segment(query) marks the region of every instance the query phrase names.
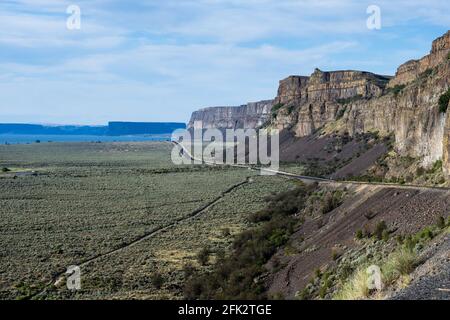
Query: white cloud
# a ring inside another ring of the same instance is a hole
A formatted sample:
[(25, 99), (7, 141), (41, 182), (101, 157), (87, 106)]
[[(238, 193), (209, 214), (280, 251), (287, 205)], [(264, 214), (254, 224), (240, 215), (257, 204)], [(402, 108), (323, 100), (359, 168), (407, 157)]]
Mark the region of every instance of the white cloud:
[[(366, 7), (374, 1), (340, 0), (175, 0), (158, 1), (81, 0), (73, 1), (33, 0), (3, 0), (0, 4), (0, 89), (2, 93), (0, 107), (2, 118), (40, 114), (51, 122), (102, 122), (113, 119), (186, 120), (193, 109), (210, 105), (234, 105), (253, 100), (271, 98), (275, 95), (278, 80), (291, 74), (308, 74), (316, 67), (360, 66), (373, 71), (374, 66), (389, 65), (382, 70), (393, 70), (392, 60), (403, 62), (403, 56), (420, 56), (420, 52), (406, 47), (389, 54), (390, 60), (368, 51), (367, 42), (380, 41), (379, 51), (386, 50), (383, 41), (402, 37), (395, 27), (418, 21), (448, 27), (448, 1), (431, 0), (425, 3), (417, 0), (377, 1), (382, 10), (383, 30), (378, 36), (366, 29)], [(79, 32), (66, 30), (67, 4), (77, 3), (82, 9), (82, 28)], [(358, 55), (350, 55), (358, 49)], [(426, 39), (428, 47), (431, 39)]]
[[(17, 110), (30, 114), (36, 113), (36, 100), (41, 110), (52, 110), (47, 121), (56, 122), (91, 122), (97, 119), (101, 122), (107, 119), (126, 119), (130, 120), (149, 119), (167, 120), (174, 119), (186, 121), (191, 111), (200, 106), (219, 104), (237, 105), (247, 101), (270, 98), (276, 95), (277, 80), (288, 75), (294, 70), (304, 73), (310, 73), (312, 66), (325, 61), (329, 51), (337, 52), (352, 48), (356, 43), (348, 42), (338, 42), (303, 50), (290, 50), (267, 46), (248, 48), (226, 45), (146, 45), (122, 53), (93, 55), (85, 58), (69, 60), (51, 67), (13, 64), (0, 64), (0, 73), (7, 77), (0, 81), (0, 89), (3, 93), (0, 106), (3, 116), (7, 118), (17, 114)], [(7, 113), (8, 107), (12, 102), (17, 107)], [(128, 113), (123, 110), (134, 110)]]

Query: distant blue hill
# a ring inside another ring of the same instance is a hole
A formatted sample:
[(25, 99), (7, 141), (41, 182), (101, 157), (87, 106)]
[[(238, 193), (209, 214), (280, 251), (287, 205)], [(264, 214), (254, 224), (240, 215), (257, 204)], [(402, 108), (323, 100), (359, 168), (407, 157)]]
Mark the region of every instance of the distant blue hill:
[(67, 125), (51, 126), (31, 124), (0, 124), (0, 134), (7, 134), (50, 135), (110, 135), (114, 136), (127, 135), (160, 134), (168, 134), (177, 129), (183, 129), (187, 126), (183, 123), (148, 122), (109, 122), (108, 126), (83, 126)]
[(115, 136), (119, 135), (152, 134), (164, 134), (171, 133), (175, 130), (180, 129), (186, 129), (186, 124), (182, 123), (166, 122), (109, 122), (108, 127), (108, 135), (112, 135)]

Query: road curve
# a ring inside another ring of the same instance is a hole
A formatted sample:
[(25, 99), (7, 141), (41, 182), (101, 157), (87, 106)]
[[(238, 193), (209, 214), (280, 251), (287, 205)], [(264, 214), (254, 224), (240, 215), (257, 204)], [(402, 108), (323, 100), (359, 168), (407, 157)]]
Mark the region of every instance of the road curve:
[[(224, 164), (229, 166), (234, 167), (244, 168), (256, 171), (265, 172), (269, 174), (283, 176), (294, 179), (297, 179), (306, 182), (317, 182), (321, 184), (350, 185), (357, 185), (378, 186), (386, 188), (408, 189), (423, 190), (433, 190), (450, 191), (450, 187), (441, 187), (425, 186), (409, 184), (397, 184), (393, 183), (373, 182), (366, 182), (346, 180), (336, 180), (319, 177), (300, 175), (273, 169), (250, 166), (238, 164)], [(210, 165), (224, 165), (213, 162), (207, 161), (193, 157), (191, 153), (180, 143), (176, 141), (171, 141), (171, 143), (175, 145), (180, 147), (183, 151), (183, 155), (187, 156), (189, 160), (196, 161)]]

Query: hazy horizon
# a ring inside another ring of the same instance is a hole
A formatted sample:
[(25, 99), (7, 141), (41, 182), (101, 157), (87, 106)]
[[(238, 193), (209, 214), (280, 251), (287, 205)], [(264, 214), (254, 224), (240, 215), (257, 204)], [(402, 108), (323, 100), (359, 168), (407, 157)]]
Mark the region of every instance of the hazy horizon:
[(187, 122), (179, 121), (130, 121), (116, 120), (112, 120), (104, 123), (81, 124), (79, 123), (56, 123), (34, 122), (10, 122), (6, 121), (4, 122), (0, 121), (0, 124), (17, 124), (32, 125), (53, 126), (89, 126), (98, 127), (107, 126), (109, 122), (128, 122), (137, 123), (141, 122), (150, 123), (182, 123), (187, 124)]

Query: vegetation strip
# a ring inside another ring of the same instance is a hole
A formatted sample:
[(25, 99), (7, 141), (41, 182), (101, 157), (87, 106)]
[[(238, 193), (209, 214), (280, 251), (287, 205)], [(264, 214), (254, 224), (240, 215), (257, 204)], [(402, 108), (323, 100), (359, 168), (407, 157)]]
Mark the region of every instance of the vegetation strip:
[[(265, 265), (276, 252), (280, 248), (284, 246), (298, 226), (302, 221), (295, 217), (296, 213), (305, 208), (306, 200), (317, 187), (317, 185), (307, 185), (301, 184), (295, 189), (272, 196), (268, 198), (268, 203), (265, 209), (250, 215), (247, 219), (256, 225), (240, 234), (235, 238), (232, 251), (229, 256), (219, 255), (217, 260), (213, 267), (212, 271), (206, 274), (191, 274), (186, 283), (184, 291), (185, 298), (190, 300), (195, 299), (240, 299), (251, 300), (267, 298), (264, 286), (265, 270)], [(203, 254), (198, 259), (202, 260)]]

